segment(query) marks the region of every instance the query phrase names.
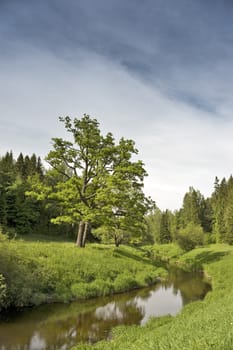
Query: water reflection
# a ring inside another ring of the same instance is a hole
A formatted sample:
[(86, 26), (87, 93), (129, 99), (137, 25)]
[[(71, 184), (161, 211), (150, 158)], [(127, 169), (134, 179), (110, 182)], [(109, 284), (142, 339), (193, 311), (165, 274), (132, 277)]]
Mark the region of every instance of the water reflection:
[(53, 305), (45, 305), (35, 309), (27, 310), (17, 315), (11, 315), (7, 321), (0, 323), (0, 350), (51, 350), (56, 349), (67, 350), (77, 343), (84, 341), (92, 343), (104, 338), (108, 338), (111, 330), (115, 326), (121, 324), (131, 325), (132, 324), (145, 324), (151, 316), (159, 316), (167, 314), (175, 315), (187, 303), (204, 297), (204, 296), (210, 288), (198, 275), (189, 274), (176, 270), (170, 271), (168, 281), (152, 287), (106, 298), (101, 298), (80, 303), (76, 302), (71, 304)]

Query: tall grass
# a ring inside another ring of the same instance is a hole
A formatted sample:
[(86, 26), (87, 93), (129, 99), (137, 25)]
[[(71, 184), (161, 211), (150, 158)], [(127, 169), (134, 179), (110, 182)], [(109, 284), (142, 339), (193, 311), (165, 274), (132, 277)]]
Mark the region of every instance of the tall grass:
[(57, 301), (65, 302), (77, 299), (85, 299), (98, 296), (102, 296), (125, 291), (155, 283), (158, 278), (166, 274), (164, 269), (155, 267), (148, 258), (145, 258), (140, 250), (128, 247), (115, 248), (106, 246), (90, 245), (83, 249), (77, 248), (73, 243), (49, 242), (42, 242), (8, 241), (5, 240), (0, 243), (0, 309), (11, 307), (19, 307)]

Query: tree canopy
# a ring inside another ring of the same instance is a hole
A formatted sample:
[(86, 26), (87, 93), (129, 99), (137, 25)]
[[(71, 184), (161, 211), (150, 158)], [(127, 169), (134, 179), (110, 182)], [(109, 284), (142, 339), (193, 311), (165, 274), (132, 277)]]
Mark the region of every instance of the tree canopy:
[(72, 142), (61, 138), (53, 138), (53, 148), (48, 154), (46, 158), (51, 167), (53, 175), (60, 179), (52, 184), (48, 182), (46, 186), (34, 186), (34, 194), (39, 199), (42, 194), (52, 201), (56, 201), (60, 208), (58, 215), (52, 219), (53, 223), (59, 224), (63, 222), (74, 224), (80, 223), (76, 242), (78, 246), (85, 246), (85, 239), (91, 225), (98, 226), (105, 226), (113, 235), (117, 245), (124, 239), (125, 233), (133, 232), (135, 227), (139, 228), (146, 212), (153, 203), (143, 192), (143, 184), (144, 178), (147, 174), (141, 160), (133, 160), (138, 153), (134, 141), (121, 138), (118, 143), (110, 132), (103, 136), (100, 130), (98, 121), (85, 114), (81, 119), (67, 117), (58, 119), (64, 124), (66, 130), (72, 137)]

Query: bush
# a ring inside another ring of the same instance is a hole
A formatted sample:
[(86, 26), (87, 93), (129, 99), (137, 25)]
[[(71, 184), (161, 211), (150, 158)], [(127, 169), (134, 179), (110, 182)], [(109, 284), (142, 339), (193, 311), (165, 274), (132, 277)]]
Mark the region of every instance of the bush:
[(114, 282), (114, 290), (117, 292), (122, 292), (133, 289), (139, 286), (137, 282), (131, 274), (127, 273), (123, 273), (123, 274), (118, 275)]
[(91, 283), (82, 283), (84, 282), (78, 283), (74, 283), (71, 287), (71, 291), (74, 298), (80, 299), (84, 299), (101, 296), (105, 296), (111, 294), (112, 287), (110, 283), (107, 281), (106, 282), (98, 279)]
[(204, 244), (208, 245), (211, 244), (215, 244), (216, 242), (216, 235), (213, 233), (205, 233), (204, 236)]
[(200, 225), (192, 223), (189, 223), (185, 228), (180, 230), (177, 237), (177, 242), (180, 247), (185, 251), (189, 251), (195, 248), (196, 246), (203, 245), (204, 241), (204, 233), (203, 229)]

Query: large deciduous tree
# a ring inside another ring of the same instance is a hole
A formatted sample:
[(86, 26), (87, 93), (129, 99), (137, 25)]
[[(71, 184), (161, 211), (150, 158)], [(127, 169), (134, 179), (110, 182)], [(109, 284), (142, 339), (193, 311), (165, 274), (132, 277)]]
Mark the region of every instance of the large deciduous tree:
[(79, 223), (77, 238), (77, 245), (83, 247), (91, 224), (98, 226), (104, 225), (114, 232), (116, 245), (118, 245), (122, 237), (123, 232), (132, 230), (142, 221), (147, 208), (151, 205), (151, 200), (145, 197), (142, 190), (144, 177), (147, 175), (142, 162), (133, 160), (134, 157), (138, 152), (133, 141), (122, 138), (117, 143), (111, 133), (102, 136), (97, 120), (85, 115), (80, 119), (71, 120), (71, 117), (59, 118), (64, 125), (67, 131), (72, 136), (72, 140), (68, 141), (61, 138), (53, 138), (53, 148), (49, 153), (46, 158), (54, 173), (60, 176), (61, 180), (45, 189), (48, 198), (54, 200), (59, 203), (60, 211), (59, 215), (53, 218), (53, 222), (58, 224), (64, 222), (75, 224)]

